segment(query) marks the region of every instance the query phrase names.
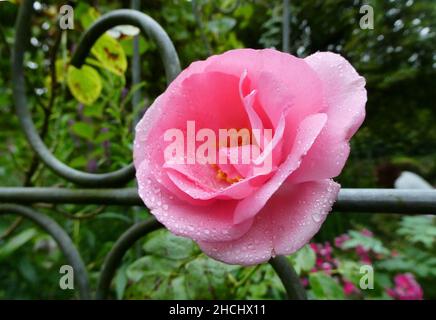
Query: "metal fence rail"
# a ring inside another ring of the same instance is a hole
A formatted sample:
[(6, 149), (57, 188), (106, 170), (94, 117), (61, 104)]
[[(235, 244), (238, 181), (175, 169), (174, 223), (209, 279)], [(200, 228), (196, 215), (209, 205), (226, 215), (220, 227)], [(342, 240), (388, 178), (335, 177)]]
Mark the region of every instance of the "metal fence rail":
[[(114, 172), (102, 174), (92, 174), (76, 170), (61, 162), (50, 152), (37, 132), (28, 108), (23, 64), (26, 45), (29, 41), (32, 16), (33, 1), (26, 0), (21, 3), (16, 25), (16, 36), (13, 49), (12, 62), (13, 76), (12, 80), (15, 108), (28, 142), (37, 156), (54, 172), (60, 177), (79, 186), (94, 187), (94, 189), (79, 189), (20, 187), (0, 187), (0, 214), (16, 214), (31, 220), (48, 232), (56, 240), (69, 263), (75, 268), (77, 276), (75, 280), (79, 288), (80, 298), (87, 299), (92, 297), (88, 282), (88, 275), (81, 257), (68, 235), (57, 223), (47, 216), (23, 205), (30, 205), (42, 203), (57, 204), (91, 204), (133, 206), (143, 206), (135, 188), (112, 188), (123, 186), (134, 178), (134, 168), (131, 164)], [(341, 189), (334, 211), (348, 212), (423, 214), (436, 214), (436, 191), (399, 190), (385, 189)], [(180, 71), (180, 65), (177, 53), (169, 37), (159, 24), (147, 15), (135, 10), (115, 10), (99, 18), (87, 31), (83, 36), (72, 59), (72, 64), (78, 67), (82, 65), (95, 41), (106, 31), (118, 25), (130, 24), (139, 28), (143, 35), (147, 35), (156, 42), (163, 62), (168, 83), (172, 81)], [(137, 222), (119, 238), (105, 259), (96, 291), (96, 298), (103, 299), (107, 297), (111, 281), (124, 254), (140, 239), (150, 232), (162, 227), (154, 218), (145, 221)], [(305, 293), (292, 267), (283, 257), (277, 257), (269, 261), (281, 280), (290, 299), (306, 299)], [(289, 1), (284, 1), (284, 23), (289, 25)], [(289, 38), (288, 25), (284, 30), (284, 37)], [(289, 45), (286, 39), (283, 47), (288, 50)], [(139, 52), (135, 50), (136, 60)]]
[[(334, 211), (344, 212), (379, 213), (406, 214), (436, 214), (436, 190), (376, 189), (345, 189), (340, 190), (338, 198), (333, 208)], [(134, 206), (143, 206), (143, 203), (139, 197), (136, 188), (102, 189), (76, 189), (35, 187), (31, 188), (27, 187), (16, 187), (8, 188), (0, 187), (0, 202), (18, 202), (24, 204), (46, 203), (55, 204), (90, 204), (111, 205)]]

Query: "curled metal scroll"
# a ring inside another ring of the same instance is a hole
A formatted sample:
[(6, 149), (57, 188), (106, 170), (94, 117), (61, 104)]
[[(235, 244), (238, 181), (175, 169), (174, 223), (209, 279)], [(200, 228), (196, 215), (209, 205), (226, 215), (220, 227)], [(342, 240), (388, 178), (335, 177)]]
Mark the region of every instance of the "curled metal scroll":
[[(134, 177), (135, 168), (132, 164), (113, 172), (101, 174), (93, 174), (74, 169), (62, 162), (54, 156), (43, 142), (36, 129), (27, 105), (27, 100), (23, 65), (25, 49), (29, 41), (33, 4), (32, 0), (25, 0), (20, 7), (16, 24), (16, 37), (12, 57), (12, 72), (13, 94), (15, 108), (23, 130), (29, 143), (34, 151), (46, 165), (58, 175), (77, 184), (87, 186), (112, 186), (126, 183)], [(126, 10), (116, 10), (105, 15), (98, 19), (83, 36), (72, 59), (72, 64), (79, 67), (82, 65), (92, 46), (103, 33), (112, 27), (123, 24), (133, 25), (139, 28), (143, 34), (148, 35), (156, 42), (164, 64), (168, 84), (175, 78), (180, 71), (180, 65), (177, 53), (169, 37), (159, 24), (148, 16), (137, 11), (124, 9)]]
[(140, 29), (143, 34), (148, 36), (155, 41), (163, 61), (168, 84), (180, 73), (180, 64), (178, 56), (173, 44), (169, 37), (162, 27), (153, 19), (147, 15), (138, 11), (129, 9), (120, 9), (108, 13), (99, 18), (88, 30), (82, 37), (70, 63), (77, 67), (81, 67), (89, 53), (93, 45), (102, 34), (113, 27), (120, 25), (132, 25)]
[(12, 204), (0, 204), (0, 215), (11, 214), (11, 213), (16, 214), (31, 220), (36, 224), (42, 228), (54, 238), (69, 263), (73, 267), (74, 273), (74, 279), (79, 289), (79, 295), (81, 299), (91, 299), (87, 273), (86, 268), (76, 248), (67, 233), (53, 220), (45, 215), (35, 211), (28, 207)]

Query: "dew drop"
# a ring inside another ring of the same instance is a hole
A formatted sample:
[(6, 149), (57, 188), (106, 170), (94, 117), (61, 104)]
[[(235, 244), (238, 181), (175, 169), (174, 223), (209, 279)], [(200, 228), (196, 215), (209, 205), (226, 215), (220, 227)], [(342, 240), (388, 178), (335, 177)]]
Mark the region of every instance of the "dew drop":
[(316, 213), (312, 215), (312, 219), (316, 222), (321, 222), (323, 217), (323, 215), (319, 213)]

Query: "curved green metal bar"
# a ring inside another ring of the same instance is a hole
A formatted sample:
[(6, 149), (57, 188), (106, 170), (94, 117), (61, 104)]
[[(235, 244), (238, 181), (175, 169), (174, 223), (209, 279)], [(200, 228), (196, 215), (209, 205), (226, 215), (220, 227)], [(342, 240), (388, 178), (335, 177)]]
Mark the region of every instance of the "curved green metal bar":
[(163, 227), (156, 219), (152, 218), (135, 224), (122, 234), (105, 258), (101, 272), (96, 294), (96, 299), (105, 299), (107, 295), (111, 282), (115, 274), (116, 270), (125, 254), (136, 242), (138, 240), (149, 233)]
[(88, 280), (87, 271), (81, 257), (67, 233), (52, 219), (28, 207), (12, 204), (0, 204), (0, 215), (11, 214), (16, 214), (31, 220), (52, 236), (59, 246), (66, 258), (69, 264), (73, 267), (74, 273), (74, 279), (79, 289), (79, 294), (81, 299), (89, 300), (91, 297)]
[(307, 300), (306, 292), (302, 285), (298, 276), (294, 269), (287, 259), (283, 256), (276, 256), (269, 261), (270, 264), (276, 272), (283, 284), (285, 288), (287, 295), (288, 299), (295, 300)]
[[(32, 148), (44, 163), (54, 172), (67, 180), (83, 186), (115, 186), (125, 184), (134, 177), (135, 170), (132, 164), (113, 172), (101, 174), (92, 174), (74, 169), (65, 164), (55, 157), (46, 146), (37, 132), (28, 107), (26, 92), (23, 63), (27, 44), (29, 43), (31, 22), (33, 6), (33, 1), (26, 0), (21, 4), (16, 23), (16, 37), (12, 57), (12, 73), (13, 95), (16, 112), (27, 139)], [(103, 16), (95, 22), (83, 36), (72, 62), (75, 66), (81, 66), (95, 41), (107, 30), (119, 24), (131, 24), (140, 28), (142, 32), (150, 36), (157, 44), (163, 59), (168, 83), (172, 81), (180, 71), (180, 63), (174, 47), (170, 39), (163, 29), (153, 19), (142, 13), (132, 10), (117, 10)]]
[(147, 35), (156, 42), (159, 51), (164, 65), (168, 85), (181, 72), (180, 64), (178, 56), (173, 44), (169, 37), (162, 27), (153, 19), (147, 15), (138, 11), (129, 9), (119, 9), (108, 13), (99, 18), (85, 33), (80, 40), (77, 48), (71, 60), (72, 65), (79, 67), (83, 65), (93, 45), (104, 32), (118, 25), (131, 25), (139, 28), (144, 35)]

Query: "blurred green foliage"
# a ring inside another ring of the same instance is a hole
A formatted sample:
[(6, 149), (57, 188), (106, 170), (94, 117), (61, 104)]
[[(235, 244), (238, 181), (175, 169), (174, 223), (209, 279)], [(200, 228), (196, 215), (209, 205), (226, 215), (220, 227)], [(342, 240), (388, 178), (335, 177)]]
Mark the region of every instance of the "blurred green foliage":
[[(315, 0), (311, 1), (291, 0), (290, 51), (301, 58), (317, 51), (335, 51), (346, 57), (367, 80), (368, 97), (366, 122), (352, 141), (352, 151), (348, 164), (338, 179), (344, 187), (380, 187), (380, 166), (388, 163), (417, 172), (432, 183), (436, 184), (436, 89), (436, 2), (429, 0)], [(127, 165), (132, 159), (133, 126), (144, 111), (166, 87), (163, 67), (155, 43), (144, 37), (139, 41), (142, 83), (133, 85), (130, 66), (133, 50), (133, 37), (120, 31), (118, 36), (106, 34), (94, 47), (85, 67), (79, 71), (68, 65), (71, 54), (84, 30), (100, 15), (115, 9), (129, 6), (128, 1), (72, 1), (75, 11), (75, 29), (61, 34), (57, 27), (57, 14), (61, 1), (37, 1), (32, 25), (32, 36), (25, 59), (27, 89), (33, 117), (47, 144), (58, 158), (75, 168), (92, 172), (106, 172)], [(205, 257), (190, 240), (178, 238), (165, 231), (158, 231), (147, 237), (127, 255), (114, 280), (112, 294), (116, 298), (279, 299), (285, 297), (282, 285), (269, 265), (246, 268), (225, 265)], [(282, 1), (257, 0), (221, 1), (150, 0), (142, 5), (142, 10), (160, 23), (173, 41), (184, 68), (196, 60), (234, 48), (281, 47)], [(425, 297), (436, 297), (435, 226), (422, 217), (400, 217), (332, 214), (316, 238), (320, 241), (329, 240), (350, 229), (369, 225), (378, 236), (370, 240), (350, 231), (352, 238), (346, 246), (362, 245), (380, 254), (386, 254), (386, 243), (401, 254), (380, 260), (377, 265), (382, 271), (376, 280), (379, 287), (392, 285), (391, 277), (398, 272), (413, 271), (425, 284)], [(0, 241), (0, 298), (73, 298), (74, 292), (58, 290), (58, 269), (65, 261), (51, 238), (25, 221), (10, 235)], [(10, 54), (14, 39), (14, 23), (20, 1), (0, 2), (0, 186), (72, 186), (57, 177), (41, 164), (28, 146), (15, 115), (11, 95)], [(145, 208), (130, 208), (64, 205), (37, 209), (55, 218), (68, 232), (86, 261), (94, 289), (104, 257), (119, 235), (133, 223), (148, 216)], [(309, 246), (289, 257), (300, 274), (309, 276), (311, 298), (345, 298), (341, 286), (333, 277), (322, 272), (311, 272), (315, 257)], [(374, 7), (374, 29), (359, 29), (359, 7), (365, 3)], [(356, 260), (345, 255), (341, 258), (344, 275), (355, 272)], [(4, 234), (15, 220), (12, 216), (0, 219), (0, 234)], [(139, 91), (141, 102), (133, 106), (131, 97)], [(380, 289), (373, 297), (387, 298)]]

